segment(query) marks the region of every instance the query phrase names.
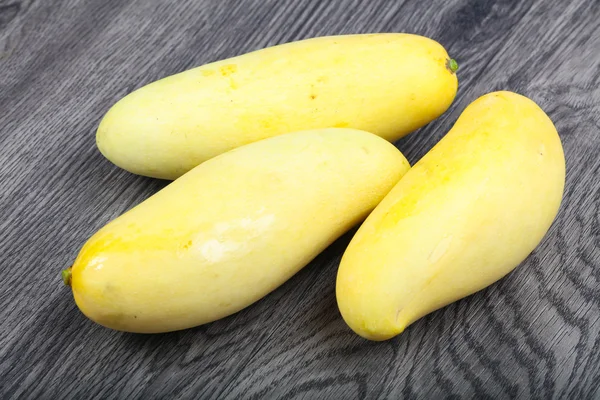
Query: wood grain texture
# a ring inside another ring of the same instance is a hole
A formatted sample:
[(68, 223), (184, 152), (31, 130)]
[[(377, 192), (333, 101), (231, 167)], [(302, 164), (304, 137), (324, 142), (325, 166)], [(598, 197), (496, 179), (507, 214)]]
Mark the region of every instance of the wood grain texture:
[[(461, 0), (407, 1), (235, 0), (189, 1), (0, 0), (0, 265), (0, 398), (15, 398), (295, 398), (477, 398), (600, 399), (600, 4), (594, 0)], [(260, 302), (229, 318), (187, 331), (151, 336), (113, 332), (89, 322), (75, 307), (71, 294), (60, 282), (59, 271), (71, 262), (86, 239), (102, 225), (160, 189), (165, 183), (129, 174), (108, 163), (94, 147), (95, 128), (105, 111), (123, 95), (149, 82), (187, 68), (278, 43), (321, 35), (387, 31), (415, 32), (439, 40), (459, 62), (459, 93), (453, 107), (440, 118), (397, 144), (413, 164), (447, 132), (466, 105), (484, 93), (499, 89), (514, 90), (532, 98), (551, 116), (561, 134), (567, 158), (567, 185), (560, 215), (540, 247), (512, 274), (489, 288), (423, 318), (394, 340), (376, 344), (359, 338), (346, 327), (336, 307), (334, 290), (336, 267), (352, 233), (339, 240), (296, 276)]]

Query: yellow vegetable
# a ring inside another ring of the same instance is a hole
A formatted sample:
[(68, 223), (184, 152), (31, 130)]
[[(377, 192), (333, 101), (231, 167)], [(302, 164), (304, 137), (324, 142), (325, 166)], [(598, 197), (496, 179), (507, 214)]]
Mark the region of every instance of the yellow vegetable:
[(559, 209), (565, 181), (565, 162), (560, 139), (550, 119), (534, 102), (520, 95), (509, 92), (497, 92), (483, 96), (467, 107), (450, 132), (412, 168), (376, 208), (359, 229), (344, 255), (339, 268), (336, 288), (338, 305), (345, 321), (358, 334), (371, 340), (384, 340), (399, 334), (412, 322), (433, 311), (492, 284), (515, 268), (539, 243), (549, 228)]
[(154, 82), (128, 95), (111, 108), (102, 121), (97, 132), (97, 143), (100, 150), (111, 162), (133, 173), (159, 178), (174, 179), (210, 158), (234, 148), (269, 137), (293, 131), (334, 127), (345, 127), (366, 130), (391, 141), (398, 139), (441, 115), (453, 101), (457, 89), (456, 62), (450, 59), (442, 46), (431, 39), (409, 34), (368, 34), (316, 38), (268, 48), (233, 58), (209, 64)]
[(85, 315), (104, 326), (125, 331), (150, 333), (172, 331), (196, 326), (233, 314), (263, 297), (288, 279), (343, 233), (366, 217), (409, 168), (408, 162), (392, 144), (372, 134), (356, 130), (334, 128), (286, 134), (238, 148), (200, 165), (147, 200), (99, 230), (84, 246), (71, 269), (64, 272), (64, 278), (72, 287), (76, 303)]

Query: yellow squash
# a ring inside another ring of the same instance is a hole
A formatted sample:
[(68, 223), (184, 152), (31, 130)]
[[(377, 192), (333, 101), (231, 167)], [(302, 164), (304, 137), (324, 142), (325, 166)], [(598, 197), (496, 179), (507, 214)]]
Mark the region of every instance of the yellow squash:
[(509, 92), (497, 92), (483, 96), (467, 107), (450, 132), (408, 172), (360, 227), (344, 255), (339, 268), (336, 291), (339, 308), (347, 324), (358, 334), (371, 340), (384, 340), (399, 334), (412, 322), (433, 311), (492, 284), (515, 268), (539, 243), (549, 228), (559, 209), (565, 181), (565, 162), (560, 139), (550, 119), (534, 102), (520, 95)]
[(97, 144), (101, 152), (113, 163), (133, 173), (159, 178), (174, 179), (210, 158), (234, 148), (269, 137), (293, 131), (334, 127), (345, 127), (366, 130), (391, 141), (395, 140), (426, 124), (441, 115), (453, 101), (457, 90), (456, 63), (437, 42), (424, 37), (406, 34), (365, 34), (316, 38), (268, 48), (196, 68), (156, 81), (128, 95), (111, 108), (102, 121), (97, 132)]
[(150, 333), (178, 330), (210, 322), (236, 312), (263, 297), (288, 279), (343, 233), (366, 217), (409, 168), (408, 162), (392, 144), (372, 134), (358, 130), (333, 128), (286, 134), (238, 148), (200, 165), (144, 202), (102, 228), (85, 244), (71, 269), (64, 271), (64, 278), (72, 287), (76, 303), (85, 315), (104, 326), (125, 331)]

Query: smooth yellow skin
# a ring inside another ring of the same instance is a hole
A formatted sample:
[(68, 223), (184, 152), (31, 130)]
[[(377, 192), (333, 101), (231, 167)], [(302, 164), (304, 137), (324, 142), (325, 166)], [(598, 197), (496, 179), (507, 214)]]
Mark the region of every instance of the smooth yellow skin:
[(111, 108), (102, 121), (97, 132), (97, 144), (101, 152), (113, 163), (133, 173), (165, 179), (174, 179), (210, 158), (234, 148), (269, 137), (300, 130), (340, 127), (367, 130), (392, 142), (438, 117), (449, 107), (456, 94), (457, 78), (447, 65), (449, 58), (443, 47), (431, 39), (409, 34), (365, 34), (316, 38), (268, 48), (233, 58), (209, 64), (154, 82), (128, 95)]
[(401, 333), (409, 324), (431, 312), (490, 285), (514, 269), (539, 243), (549, 228), (559, 209), (565, 181), (565, 162), (560, 139), (551, 121), (535, 103), (520, 95), (509, 92), (495, 92), (483, 96), (467, 107), (450, 132), (410, 170), (369, 216), (353, 238), (342, 259), (337, 278), (337, 301), (344, 320), (358, 334), (370, 340), (385, 340)]
[(107, 327), (124, 331), (148, 333), (172, 331), (196, 326), (233, 314), (263, 297), (288, 279), (337, 238), (368, 215), (409, 168), (408, 162), (392, 144), (372, 134), (356, 130), (334, 128), (286, 134), (238, 148), (200, 165), (144, 202), (102, 228), (85, 244), (72, 268), (71, 283), (77, 305), (87, 317)]

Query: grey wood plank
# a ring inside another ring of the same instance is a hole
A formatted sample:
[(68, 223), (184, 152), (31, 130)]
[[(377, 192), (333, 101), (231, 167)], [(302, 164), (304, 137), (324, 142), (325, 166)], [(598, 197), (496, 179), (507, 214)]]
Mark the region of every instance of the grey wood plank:
[[(266, 0), (186, 1), (0, 0), (0, 283), (0, 393), (3, 398), (417, 398), (600, 398), (600, 168), (600, 2), (589, 0), (500, 0), (370, 1)], [(535, 99), (553, 119), (563, 140), (567, 161), (567, 185), (560, 215), (540, 247), (511, 275), (489, 288), (423, 318), (398, 337), (382, 344), (361, 340), (346, 327), (336, 308), (334, 288), (337, 263), (352, 234), (345, 235), (291, 280), (261, 301), (230, 318), (183, 332), (149, 336), (113, 332), (91, 323), (77, 309), (68, 290), (61, 286), (58, 272), (73, 260), (84, 241), (102, 225), (163, 187), (165, 182), (130, 175), (105, 161), (94, 146), (95, 128), (106, 109), (126, 93), (156, 79), (197, 65), (271, 45), (322, 34), (399, 31), (423, 34), (440, 41), (459, 62), (459, 95), (449, 111), (433, 123), (398, 142), (399, 147), (414, 163), (444, 135), (466, 105), (480, 95), (498, 89), (514, 90)]]

